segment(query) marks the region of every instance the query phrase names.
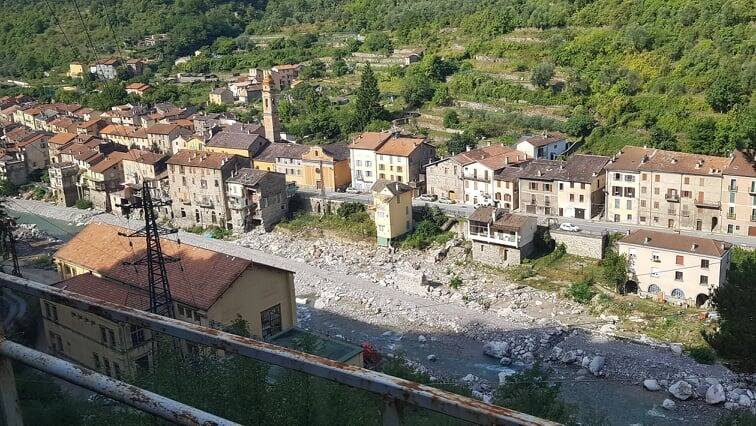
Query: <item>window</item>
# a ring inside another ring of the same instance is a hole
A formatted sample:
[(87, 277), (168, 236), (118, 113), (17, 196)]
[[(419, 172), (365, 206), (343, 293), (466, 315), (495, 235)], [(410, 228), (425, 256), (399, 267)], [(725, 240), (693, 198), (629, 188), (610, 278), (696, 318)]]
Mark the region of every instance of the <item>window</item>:
[(114, 331), (104, 326), (100, 326), (101, 336), (101, 342), (105, 345), (107, 345), (114, 348), (116, 343)]
[(549, 191), (550, 193), (551, 189), (551, 184), (548, 184), (544, 183), (543, 186), (543, 190), (545, 191)]
[(618, 199), (614, 199), (614, 208), (619, 209), (620, 207), (620, 201), (622, 200)]
[(529, 185), (529, 189), (532, 190), (538, 190), (538, 183), (536, 182), (530, 182)]
[(261, 312), (262, 334), (262, 338), (268, 338), (281, 332), (282, 328), (281, 305), (278, 304)]
[(58, 321), (58, 317), (57, 310), (56, 306), (48, 302), (45, 302), (45, 307), (46, 317), (49, 319), (53, 321)]
[(574, 194), (569, 194), (569, 200), (570, 202), (574, 202), (575, 201), (575, 197)]
[(658, 174), (654, 176), (654, 181), (656, 182), (660, 182), (660, 174), (659, 176)]
[(626, 209), (631, 210), (629, 209), (633, 209), (632, 208), (633, 201), (631, 200), (626, 200)]
[(682, 281), (683, 279), (683, 272), (681, 271), (676, 271), (675, 274), (675, 280), (678, 281)]
[(580, 203), (584, 202), (584, 195), (580, 194), (582, 195), (579, 195), (579, 202), (582, 202)]
[(653, 204), (653, 208), (655, 209), (659, 209), (659, 202), (654, 202)]
[(676, 257), (676, 265), (684, 265), (684, 256), (678, 255)]
[(641, 222), (644, 223), (646, 222), (647, 218), (645, 216), (641, 216), (640, 219)]
[(690, 178), (686, 176), (685, 178), (684, 176), (684, 184), (686, 184), (686, 185), (690, 184)]
[(559, 189), (560, 191), (564, 189), (564, 184), (560, 182), (559, 185)]
[(660, 193), (660, 188), (656, 187), (654, 189), (654, 193), (655, 195), (659, 195)]
[(111, 369), (110, 362), (107, 358), (103, 358), (104, 362), (104, 371), (106, 375), (111, 376)]
[(618, 180), (617, 181), (621, 180), (621, 176), (620, 173), (615, 173), (614, 176), (614, 180)]
[(701, 275), (700, 278), (700, 282), (699, 280), (700, 285), (708, 285), (708, 276), (704, 275)]
[(643, 181), (646, 181), (648, 177), (649, 176), (645, 173), (644, 172), (641, 176)]
[(640, 202), (640, 206), (644, 208), (645, 208), (647, 204), (646, 201), (647, 200), (641, 200)]
[(655, 284), (651, 284), (648, 288), (648, 293), (653, 294), (657, 294), (661, 291), (660, 290), (659, 286)]
[(50, 348), (51, 348), (53, 352), (60, 353), (64, 350), (61, 336), (53, 332), (49, 332), (50, 344)]
[(709, 267), (709, 260), (705, 259), (701, 259), (700, 265), (702, 269), (708, 269)]
[(683, 300), (685, 297), (684, 292), (680, 289), (673, 289), (671, 293), (671, 297), (674, 299)]
[(654, 252), (652, 252), (651, 257), (651, 261), (659, 263), (660, 261), (660, 257), (658, 253)]
[(101, 368), (101, 362), (100, 358), (98, 354), (93, 352), (93, 357), (94, 365), (95, 369), (99, 371)]
[(216, 178), (214, 181), (214, 185), (216, 188), (219, 187), (219, 182)]
[(132, 347), (136, 347), (140, 345), (145, 342), (145, 331), (142, 327), (137, 329), (133, 329), (131, 333)]

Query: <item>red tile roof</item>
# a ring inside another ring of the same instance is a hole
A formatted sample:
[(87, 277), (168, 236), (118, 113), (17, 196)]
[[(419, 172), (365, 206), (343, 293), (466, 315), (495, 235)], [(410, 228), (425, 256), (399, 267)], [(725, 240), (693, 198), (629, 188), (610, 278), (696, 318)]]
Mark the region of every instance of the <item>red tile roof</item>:
[[(252, 263), (248, 260), (170, 240), (162, 239), (161, 245), (164, 255), (180, 258), (181, 262), (167, 263), (166, 268), (172, 294), (175, 300), (181, 303), (204, 310), (209, 309)], [(140, 259), (146, 253), (146, 243), (144, 238), (129, 238), (118, 234), (132, 232), (127, 229), (105, 224), (90, 224), (59, 250), (53, 257), (92, 270), (109, 279), (143, 290), (147, 290), (147, 275), (146, 266), (125, 266), (122, 262), (130, 262)], [(117, 303), (126, 299), (122, 291), (107, 290), (100, 298)], [(98, 290), (92, 288), (95, 280), (87, 279), (78, 289), (82, 294), (89, 295)]]
[(391, 137), (391, 134), (386, 132), (364, 132), (355, 138), (352, 143), (349, 147), (352, 149), (359, 149), (374, 150), (378, 149), (381, 145)]
[(670, 233), (643, 229), (639, 229), (622, 238), (619, 242), (621, 244), (629, 244), (652, 247), (708, 256), (721, 257), (730, 249), (732, 245), (726, 242), (706, 238), (696, 237), (675, 233)]
[(167, 161), (167, 164), (171, 164), (191, 167), (195, 167), (215, 169), (219, 169), (223, 168), (225, 164), (235, 160), (238, 156), (217, 152), (186, 150), (180, 150)]
[(171, 123), (167, 124), (159, 123), (161, 124), (155, 124), (151, 126), (146, 129), (147, 134), (167, 135), (181, 127), (176, 124)]
[(96, 276), (88, 272), (54, 284), (54, 287), (74, 292), (86, 296), (124, 306), (136, 309), (145, 310), (149, 310), (149, 292), (141, 288), (132, 286), (110, 279)]

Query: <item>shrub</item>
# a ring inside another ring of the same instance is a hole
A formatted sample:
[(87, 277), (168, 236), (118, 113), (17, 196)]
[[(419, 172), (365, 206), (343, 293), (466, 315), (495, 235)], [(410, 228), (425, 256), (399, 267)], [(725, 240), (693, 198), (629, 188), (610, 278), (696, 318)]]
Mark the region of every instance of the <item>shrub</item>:
[(541, 63), (534, 69), (531, 78), (531, 82), (535, 85), (541, 87), (547, 87), (551, 79), (554, 75), (554, 65), (547, 63)]
[(47, 194), (47, 190), (45, 188), (37, 186), (32, 192), (32, 198), (35, 200), (40, 200), (44, 199)]
[(450, 288), (454, 289), (458, 289), (462, 286), (463, 282), (463, 281), (460, 277), (455, 275), (455, 276), (451, 278), (449, 285)]
[(211, 230), (211, 237), (215, 239), (223, 239), (231, 236), (233, 232), (229, 230), (224, 228), (218, 227), (213, 227)]
[(365, 205), (355, 202), (348, 202), (340, 205), (336, 212), (339, 217), (344, 218), (348, 218), (356, 213), (365, 212)]
[(590, 302), (597, 293), (593, 286), (593, 278), (589, 278), (585, 280), (577, 283), (573, 283), (569, 288), (567, 292), (570, 298), (574, 300), (579, 303), (586, 304)]
[(688, 349), (687, 351), (688, 355), (699, 363), (703, 364), (707, 364), (712, 365), (716, 360), (716, 354), (713, 349), (708, 346), (699, 345)]
[(0, 179), (0, 196), (9, 196), (16, 195), (18, 192), (18, 188), (9, 181), (10, 180), (4, 179)]
[(75, 204), (75, 208), (76, 207), (80, 209), (89, 209), (93, 207), (93, 203), (89, 200), (83, 198), (78, 200)]
[(574, 407), (559, 400), (560, 388), (559, 383), (551, 383), (548, 374), (537, 364), (533, 369), (515, 374), (507, 378), (506, 383), (498, 387), (494, 394), (493, 403), (497, 405), (546, 419), (567, 424), (575, 423)]

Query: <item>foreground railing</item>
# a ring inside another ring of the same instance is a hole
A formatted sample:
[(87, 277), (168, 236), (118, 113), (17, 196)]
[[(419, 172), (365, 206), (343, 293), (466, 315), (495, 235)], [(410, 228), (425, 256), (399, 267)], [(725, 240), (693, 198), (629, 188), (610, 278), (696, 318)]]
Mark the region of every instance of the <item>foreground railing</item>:
[[(479, 424), (516, 425), (551, 425), (555, 423), (494, 405), (374, 371), (209, 328), (102, 301), (0, 272), (0, 288), (6, 288), (85, 311), (116, 322), (124, 322), (157, 332), (285, 368), (298, 371), (372, 393), (383, 398), (383, 424), (401, 424), (400, 410), (404, 405), (417, 407), (437, 412), (461, 420)], [(233, 423), (177, 402), (98, 374), (92, 371), (40, 353), (6, 340), (0, 344), (0, 387), (5, 409), (6, 391), (12, 383), (12, 372), (6, 373), (4, 357), (10, 358), (117, 400), (136, 408), (180, 424), (231, 424)], [(4, 409), (7, 417), (13, 419), (18, 410), (17, 400), (13, 410)], [(14, 407), (13, 402), (8, 402), (7, 408)], [(136, 399), (128, 395), (140, 395)], [(9, 426), (19, 424), (8, 422)]]

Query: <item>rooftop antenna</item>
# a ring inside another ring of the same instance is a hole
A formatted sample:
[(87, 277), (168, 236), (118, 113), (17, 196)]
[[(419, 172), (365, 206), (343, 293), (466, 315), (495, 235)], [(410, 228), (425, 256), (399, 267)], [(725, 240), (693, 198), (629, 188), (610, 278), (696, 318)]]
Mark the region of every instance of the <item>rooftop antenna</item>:
[[(177, 233), (176, 229), (158, 227), (154, 208), (170, 205), (170, 200), (153, 201), (151, 192), (150, 181), (144, 180), (142, 190), (142, 206), (145, 226), (141, 229), (130, 234), (118, 233), (129, 238), (146, 237), (147, 252), (142, 258), (132, 262), (125, 262), (130, 265), (146, 265), (148, 274), (149, 306), (149, 312), (175, 319), (175, 310), (165, 265), (169, 263), (178, 262), (179, 258), (163, 255), (159, 236)], [(131, 208), (131, 205), (120, 205), (127, 218)]]

